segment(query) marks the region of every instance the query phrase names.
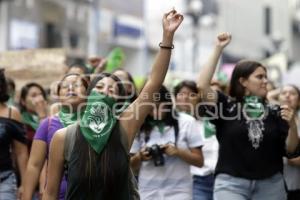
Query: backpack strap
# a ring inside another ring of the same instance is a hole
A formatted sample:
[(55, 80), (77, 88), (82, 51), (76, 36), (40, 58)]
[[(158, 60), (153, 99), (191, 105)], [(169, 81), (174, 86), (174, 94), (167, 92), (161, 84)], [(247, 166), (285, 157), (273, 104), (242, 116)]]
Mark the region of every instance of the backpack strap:
[(66, 165), (69, 162), (72, 151), (75, 144), (77, 128), (78, 127), (78, 123), (73, 123), (75, 124), (70, 125), (67, 127), (65, 139), (64, 144), (64, 158)]

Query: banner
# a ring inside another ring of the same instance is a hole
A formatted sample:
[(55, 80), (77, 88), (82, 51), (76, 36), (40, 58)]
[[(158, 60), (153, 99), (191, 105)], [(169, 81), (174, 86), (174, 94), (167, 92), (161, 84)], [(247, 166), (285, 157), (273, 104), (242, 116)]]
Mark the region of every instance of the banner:
[(17, 89), (18, 89), (28, 82), (36, 82), (47, 88), (54, 82), (59, 81), (66, 71), (66, 67), (65, 63), (66, 59), (66, 51), (62, 49), (35, 49), (33, 50), (12, 51), (4, 52), (0, 52), (0, 67), (5, 68), (5, 72), (6, 76), (12, 78), (16, 83)]

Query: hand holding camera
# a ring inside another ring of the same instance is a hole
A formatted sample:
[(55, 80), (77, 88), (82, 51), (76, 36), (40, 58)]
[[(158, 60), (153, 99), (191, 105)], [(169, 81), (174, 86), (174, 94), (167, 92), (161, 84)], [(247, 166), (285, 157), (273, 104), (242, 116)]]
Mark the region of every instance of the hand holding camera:
[(147, 161), (153, 158), (152, 157), (151, 155), (150, 155), (147, 147), (143, 147), (140, 151), (139, 154), (140, 152), (140, 157), (142, 161)]
[(141, 153), (141, 158), (143, 161), (151, 159), (153, 160), (155, 166), (163, 166), (165, 162), (165, 159), (163, 155), (165, 153), (165, 149), (164, 146), (156, 144), (155, 144), (150, 147), (146, 147), (144, 151), (142, 148)]
[(165, 149), (165, 154), (167, 154), (169, 156), (177, 156), (178, 154), (178, 149), (174, 144), (170, 143), (167, 144), (162, 147)]

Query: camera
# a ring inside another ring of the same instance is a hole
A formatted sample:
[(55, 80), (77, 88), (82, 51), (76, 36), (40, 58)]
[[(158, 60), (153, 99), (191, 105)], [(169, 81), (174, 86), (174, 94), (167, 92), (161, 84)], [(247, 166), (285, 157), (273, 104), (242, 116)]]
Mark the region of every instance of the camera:
[(163, 157), (164, 151), (165, 149), (160, 147), (158, 144), (155, 144), (150, 147), (147, 147), (146, 151), (148, 152), (151, 157), (152, 155), (152, 159), (154, 163), (154, 164), (156, 167), (159, 166), (164, 166), (165, 162), (165, 160), (164, 155)]
[(271, 114), (277, 117), (281, 117), (281, 109), (279, 105), (275, 105), (275, 106), (271, 108)]

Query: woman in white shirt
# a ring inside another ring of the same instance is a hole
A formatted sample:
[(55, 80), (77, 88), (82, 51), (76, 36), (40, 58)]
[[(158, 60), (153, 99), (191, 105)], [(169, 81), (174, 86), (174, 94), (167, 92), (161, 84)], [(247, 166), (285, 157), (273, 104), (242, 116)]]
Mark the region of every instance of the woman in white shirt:
[(193, 200), (212, 200), (213, 196), (214, 174), (214, 170), (216, 165), (218, 154), (218, 143), (215, 134), (215, 126), (208, 121), (209, 120), (201, 119), (198, 115), (200, 114), (196, 112), (198, 103), (198, 90), (195, 81), (184, 80), (177, 85), (174, 89), (174, 94), (176, 102), (176, 106), (177, 110), (183, 112), (188, 113), (192, 116), (198, 119), (197, 121), (199, 124), (199, 129), (196, 133), (200, 134), (203, 139), (203, 145), (202, 149), (204, 160), (204, 165), (200, 168), (195, 166), (191, 166), (191, 173), (193, 176)]
[(130, 152), (133, 156), (131, 158), (131, 166), (134, 168), (140, 168), (139, 177), (139, 192), (142, 200), (158, 200), (162, 199), (167, 200), (188, 200), (192, 199), (192, 178), (190, 172), (190, 165), (194, 165), (200, 167), (203, 165), (202, 146), (201, 136), (197, 131), (199, 127), (194, 118), (183, 113), (177, 113), (173, 108), (170, 92), (163, 86), (157, 96), (155, 105), (153, 105), (153, 113), (147, 117), (138, 135), (135, 139)]

